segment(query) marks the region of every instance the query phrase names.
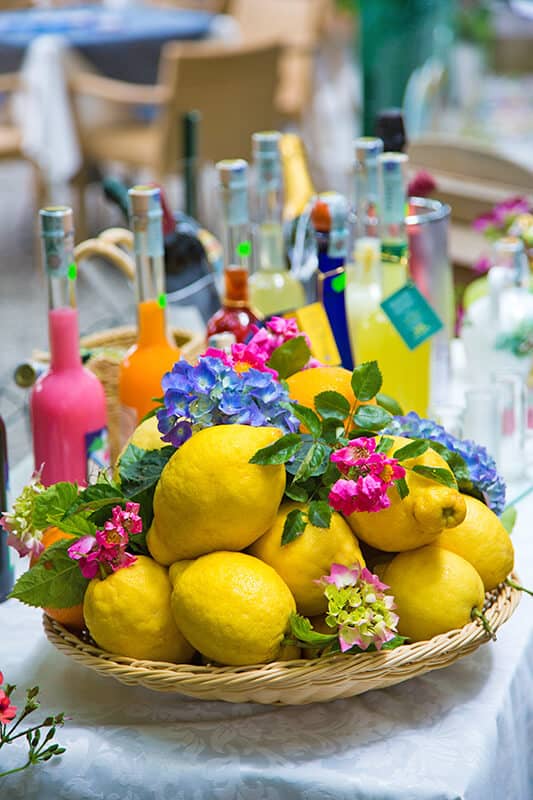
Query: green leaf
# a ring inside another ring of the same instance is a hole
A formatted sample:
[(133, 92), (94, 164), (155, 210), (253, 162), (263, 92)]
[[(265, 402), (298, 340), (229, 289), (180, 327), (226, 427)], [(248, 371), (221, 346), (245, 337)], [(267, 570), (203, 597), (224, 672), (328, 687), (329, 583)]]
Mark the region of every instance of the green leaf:
[(400, 478), (393, 482), (398, 491), (401, 500), (408, 496), (409, 492), (409, 488), (405, 478)]
[(298, 484), (291, 483), (285, 490), (285, 495), (292, 500), (299, 502), (306, 502), (309, 498), (309, 492), (306, 486)]
[(353, 371), (351, 381), (351, 385), (356, 399), (361, 402), (367, 402), (374, 398), (379, 391), (382, 385), (382, 375), (377, 363), (377, 361), (370, 361), (357, 366)]
[(449, 470), (441, 468), (432, 467), (421, 465), (416, 465), (410, 469), (412, 469), (412, 471), (428, 479), (451, 488), (457, 488), (457, 484), (454, 475)]
[(120, 460), (119, 471), (122, 491), (128, 499), (156, 484), (165, 465), (176, 452), (175, 448), (170, 446), (155, 450), (148, 451), (131, 444), (129, 444)]
[(79, 537), (86, 535), (94, 535), (97, 528), (96, 524), (83, 514), (73, 514), (58, 522), (58, 527), (65, 532)]
[(145, 421), (155, 416), (158, 409), (164, 407), (164, 396), (157, 398), (152, 398), (152, 401), (157, 404), (157, 405), (147, 412), (140, 420), (138, 424), (140, 425)]
[(347, 399), (339, 393), (334, 391), (324, 391), (315, 396), (314, 401), (314, 407), (323, 419), (331, 419), (343, 421), (347, 418), (350, 412), (350, 405)]
[(388, 424), (392, 416), (380, 406), (366, 405), (358, 408), (354, 416), (353, 421), (357, 426), (366, 430), (375, 431), (380, 430)]
[(42, 530), (51, 525), (55, 525), (59, 523), (77, 501), (78, 495), (78, 488), (76, 484), (65, 482), (59, 482), (49, 487), (43, 492), (37, 496), (32, 519), (32, 525), (37, 529)]
[(282, 379), (286, 379), (303, 368), (307, 363), (311, 356), (311, 352), (307, 343), (303, 335), (299, 335), (285, 342), (274, 350), (269, 359), (266, 365), (278, 372), (278, 376)]
[(261, 465), (282, 464), (291, 459), (302, 445), (302, 439), (300, 435), (296, 433), (290, 433), (283, 436), (270, 445), (259, 450), (252, 456), (249, 463)]
[(289, 620), (290, 627), (290, 631), (294, 638), (300, 642), (309, 645), (317, 647), (323, 647), (333, 642), (337, 639), (337, 633), (326, 634), (315, 631), (309, 619), (296, 613), (292, 613)]
[(20, 576), (9, 596), (31, 606), (38, 607), (66, 608), (82, 602), (89, 581), (81, 573), (78, 562), (69, 557), (67, 551), (72, 541), (59, 541), (49, 547), (36, 565)]
[(376, 400), (377, 404), (386, 410), (390, 413), (395, 416), (402, 416), (404, 412), (401, 406), (395, 399), (388, 395), (383, 393), (378, 392), (376, 396)]
[(394, 439), (390, 437), (386, 436), (382, 436), (379, 441), (376, 448), (376, 452), (382, 453), (386, 453), (390, 450), (394, 443)]
[(416, 439), (401, 447), (393, 453), (393, 456), (396, 460), (401, 461), (417, 457), (426, 452), (429, 448), (429, 441), (422, 439)]
[(517, 517), (517, 510), (515, 506), (509, 506), (505, 508), (500, 517), (500, 521), (505, 529), (509, 535), (511, 535), (515, 525)]
[(311, 444), (305, 456), (298, 467), (292, 482), (302, 482), (311, 477), (323, 474), (327, 469), (331, 450), (327, 445), (319, 441)]
[(295, 540), (304, 532), (307, 522), (305, 514), (300, 509), (293, 509), (287, 516), (284, 525), (281, 542), (282, 546), (287, 544)]
[(316, 500), (309, 503), (308, 514), (308, 520), (313, 526), (321, 528), (329, 528), (332, 514), (332, 509), (326, 501), (320, 500)]
[(291, 408), (293, 413), (301, 423), (306, 426), (309, 431), (314, 438), (320, 437), (322, 430), (322, 424), (320, 419), (314, 411), (298, 403), (290, 403)]
[(445, 460), (455, 476), (461, 491), (470, 491), (473, 489), (469, 470), (465, 460), (461, 455), (447, 448), (438, 442), (429, 439), (429, 446)]

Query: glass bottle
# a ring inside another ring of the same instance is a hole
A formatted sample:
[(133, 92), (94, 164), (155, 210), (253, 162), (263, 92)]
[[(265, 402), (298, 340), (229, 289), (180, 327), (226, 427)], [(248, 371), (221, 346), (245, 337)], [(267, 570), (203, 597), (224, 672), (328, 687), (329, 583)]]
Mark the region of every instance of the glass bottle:
[[(381, 307), (369, 305), (368, 313), (357, 320), (352, 328), (357, 363), (373, 360), (377, 360), (383, 375), (383, 392), (395, 398), (406, 412), (413, 410), (422, 416), (426, 415), (429, 403), (430, 375), (430, 342), (425, 341), (413, 350), (409, 349)], [(384, 153), (378, 156), (379, 174), (379, 197), (381, 248), (380, 303), (403, 286), (410, 279), (408, 268), (408, 245), (405, 220), (407, 199), (406, 184), (407, 155), (399, 153)]]
[(154, 400), (162, 395), (161, 381), (164, 374), (170, 370), (181, 354), (179, 349), (169, 338), (166, 328), (166, 295), (164, 289), (164, 254), (162, 224), (162, 213), (159, 188), (151, 186), (134, 186), (129, 191), (131, 225), (134, 235), (138, 329), (137, 341), (127, 353), (120, 364), (119, 381), (119, 394), (121, 406), (121, 438), (124, 443), (143, 417), (155, 406)]
[(346, 281), (345, 266), (348, 244), (348, 204), (345, 198), (337, 192), (326, 192), (318, 195), (311, 212), (311, 220), (315, 231), (318, 263), (318, 295), (324, 305), (340, 356), (342, 366), (350, 370), (354, 369), (348, 328), (345, 299), (345, 287)]
[(281, 136), (280, 143), (280, 148), (284, 189), (283, 220), (292, 221), (301, 215), (309, 202), (316, 192), (309, 170), (305, 149), (301, 137), (294, 133), (286, 133)]
[(383, 151), (383, 141), (376, 137), (361, 137), (354, 140), (354, 206), (356, 217), (356, 236), (358, 240), (364, 237), (379, 238), (378, 187), (378, 157)]
[(40, 219), (44, 267), (48, 279), (50, 363), (48, 371), (37, 379), (31, 391), (30, 403), (35, 469), (43, 467), (41, 480), (47, 486), (60, 481), (72, 481), (84, 486), (98, 470), (109, 466), (109, 444), (106, 405), (103, 387), (95, 375), (82, 365), (79, 344), (78, 315), (75, 298), (76, 266), (73, 253), (74, 233), (72, 209), (58, 205), (40, 210)]
[(287, 270), (282, 222), (282, 197), (281, 160), (279, 146), (281, 134), (275, 131), (253, 133), (252, 137), (254, 160), (256, 171), (256, 211), (257, 271), (252, 274), (249, 281), (251, 301), (254, 307), (264, 316), (279, 314), (301, 307), (305, 302), (305, 294), (302, 284)]
[[(6, 600), (13, 587), (14, 579), (14, 571), (10, 560), (9, 549), (7, 542), (7, 533), (0, 525), (0, 603)], [(8, 465), (7, 442), (6, 430), (4, 421), (0, 415), (0, 515), (8, 510), (7, 498), (8, 480)]]
[(223, 220), (224, 278), (222, 306), (207, 322), (207, 338), (222, 332), (232, 332), (238, 342), (245, 342), (259, 318), (250, 306), (248, 285), (250, 262), (252, 251), (248, 203), (248, 164), (244, 159), (222, 160), (216, 166), (218, 174)]

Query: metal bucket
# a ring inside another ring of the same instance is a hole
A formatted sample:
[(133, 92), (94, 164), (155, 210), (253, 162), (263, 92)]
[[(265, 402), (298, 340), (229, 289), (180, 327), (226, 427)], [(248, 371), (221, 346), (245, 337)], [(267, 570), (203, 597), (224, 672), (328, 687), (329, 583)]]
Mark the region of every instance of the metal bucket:
[(449, 388), (451, 376), (450, 349), (450, 341), (453, 335), (455, 307), (452, 270), (448, 256), (448, 227), (451, 207), (439, 201), (425, 198), (411, 197), (409, 200), (410, 212), (406, 219), (409, 243), (411, 275), (417, 286), (439, 316), (443, 323), (443, 329), (432, 338), (431, 369), (431, 388), (430, 403), (433, 413), (439, 405), (449, 403)]

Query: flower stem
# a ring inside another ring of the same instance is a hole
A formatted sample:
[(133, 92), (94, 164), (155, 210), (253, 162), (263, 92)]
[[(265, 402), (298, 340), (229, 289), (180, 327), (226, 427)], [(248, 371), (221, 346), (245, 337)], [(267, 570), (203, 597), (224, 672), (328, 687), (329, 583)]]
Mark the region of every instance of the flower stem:
[(519, 591), (524, 592), (532, 596), (533, 596), (533, 591), (522, 586), (522, 585), (518, 584), (508, 577), (505, 581), (505, 584)]
[(484, 629), (489, 636), (493, 641), (496, 641), (496, 635), (491, 626), (488, 620), (483, 612), (478, 609), (479, 608), (474, 607), (471, 612), (471, 619), (479, 619)]
[(4, 772), (0, 772), (0, 778), (2, 778), (15, 773), (22, 771), (31, 765), (31, 761), (29, 759), (24, 765)]

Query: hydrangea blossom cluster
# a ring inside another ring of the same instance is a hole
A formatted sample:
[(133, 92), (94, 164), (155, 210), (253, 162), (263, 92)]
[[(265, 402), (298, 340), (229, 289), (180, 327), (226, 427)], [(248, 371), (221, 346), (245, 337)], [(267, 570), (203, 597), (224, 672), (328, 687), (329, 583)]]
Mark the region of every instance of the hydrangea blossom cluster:
[(178, 361), (170, 372), (163, 376), (164, 406), (157, 411), (158, 425), (162, 440), (179, 448), (195, 431), (209, 426), (225, 424), (245, 424), (257, 427), (270, 426), (278, 427), (285, 433), (297, 431), (300, 424), (291, 412), (287, 390), (269, 373), (252, 368), (240, 373), (217, 357), (205, 356), (200, 358), (197, 365), (193, 366), (184, 360)]
[[(17, 707), (11, 704), (9, 695), (0, 688), (0, 724), (5, 725), (12, 721), (16, 715)], [(0, 686), (2, 686), (4, 681), (2, 672), (0, 672)]]
[(438, 442), (450, 450), (460, 455), (465, 461), (469, 471), (471, 480), (475, 487), (485, 495), (488, 505), (496, 514), (500, 515), (505, 507), (506, 487), (504, 480), (498, 473), (495, 461), (485, 448), (471, 440), (461, 440), (448, 433), (442, 426), (429, 419), (421, 418), (414, 412), (409, 412), (406, 416), (395, 416), (382, 433), (413, 438), (423, 438)]
[(0, 518), (0, 524), (8, 534), (7, 543), (17, 551), (21, 557), (28, 555), (38, 557), (44, 549), (41, 539), (43, 531), (35, 529), (32, 522), (36, 499), (43, 492), (45, 488), (40, 481), (40, 471), (33, 473), (30, 482), (26, 485), (13, 505), (12, 513), (4, 513)]
[[(238, 373), (251, 368), (272, 374), (275, 378), (279, 377), (277, 371), (267, 366), (268, 361), (275, 350), (284, 343), (298, 336), (304, 336), (306, 343), (310, 346), (309, 338), (299, 330), (296, 320), (273, 316), (262, 328), (252, 326), (253, 334), (247, 343), (236, 343), (232, 345), (229, 354), (215, 348), (207, 348), (205, 355), (218, 358), (226, 365), (234, 367)], [(311, 358), (305, 368), (321, 365), (316, 359)]]
[(68, 553), (71, 559), (78, 561), (80, 569), (84, 577), (88, 579), (94, 578), (99, 574), (104, 576), (125, 567), (129, 566), (136, 561), (136, 557), (126, 552), (130, 535), (134, 535), (142, 532), (142, 521), (139, 513), (139, 503), (128, 502), (124, 511), (120, 506), (113, 507), (111, 519), (105, 522), (103, 530), (97, 530), (94, 536), (89, 535), (80, 538), (68, 548)]
[(327, 624), (333, 628), (337, 627), (341, 651), (345, 652), (355, 646), (366, 651), (372, 644), (378, 650), (397, 635), (398, 615), (392, 611), (395, 607), (394, 598), (384, 593), (389, 587), (366, 568), (355, 565), (351, 568), (337, 564), (332, 564), (330, 574), (319, 579), (317, 583), (325, 587), (325, 595), (328, 601)]
[(368, 437), (360, 437), (351, 441), (349, 445), (335, 451), (331, 454), (330, 460), (335, 463), (345, 478), (338, 479), (331, 488), (328, 499), (329, 505), (337, 511), (347, 515), (357, 511), (375, 512), (388, 507), (390, 503), (387, 493), (388, 488), (397, 480), (405, 476), (405, 470), (396, 460), (376, 451), (376, 439)]

